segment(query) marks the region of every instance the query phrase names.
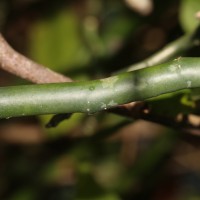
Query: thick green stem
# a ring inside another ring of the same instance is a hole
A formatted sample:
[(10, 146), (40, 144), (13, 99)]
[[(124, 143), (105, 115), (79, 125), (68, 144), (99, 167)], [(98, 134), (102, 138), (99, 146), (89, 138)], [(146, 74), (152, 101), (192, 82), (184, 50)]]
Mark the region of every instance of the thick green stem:
[(155, 66), (150, 68), (146, 68), (132, 72), (128, 72), (104, 79), (84, 82), (61, 83), (37, 85), (13, 86), (0, 88), (0, 118), (7, 118), (17, 116), (38, 115), (43, 114), (72, 113), (76, 112), (93, 113), (133, 101), (143, 100), (163, 94), (183, 89), (190, 88), (200, 87), (200, 58), (179, 58), (167, 63)]

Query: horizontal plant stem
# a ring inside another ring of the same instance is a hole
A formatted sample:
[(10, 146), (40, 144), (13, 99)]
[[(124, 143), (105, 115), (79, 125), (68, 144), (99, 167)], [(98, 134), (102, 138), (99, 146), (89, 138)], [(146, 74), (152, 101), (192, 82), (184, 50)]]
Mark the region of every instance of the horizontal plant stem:
[(35, 85), (13, 86), (0, 88), (0, 118), (6, 118), (18, 116), (66, 113), (82, 112), (83, 113), (93, 113), (104, 110), (123, 104), (135, 101), (140, 101), (166, 93), (172, 92), (183, 89), (190, 88), (200, 87), (200, 58), (179, 58), (172, 61), (149, 68), (124, 73), (104, 79), (82, 82), (58, 83)]

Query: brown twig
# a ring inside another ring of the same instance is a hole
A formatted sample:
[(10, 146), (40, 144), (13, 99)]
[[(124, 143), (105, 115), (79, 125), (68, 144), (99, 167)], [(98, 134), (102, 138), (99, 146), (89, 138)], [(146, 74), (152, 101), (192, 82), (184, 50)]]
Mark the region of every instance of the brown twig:
[(185, 133), (195, 135), (200, 135), (200, 117), (190, 114), (186, 115), (180, 114), (174, 117), (167, 117), (163, 115), (158, 115), (154, 113), (148, 107), (147, 103), (143, 102), (132, 102), (134, 103), (125, 104), (108, 110), (109, 112), (124, 116), (131, 118), (135, 120), (139, 119), (143, 119), (143, 120), (159, 124), (164, 126), (169, 127), (182, 132)]
[(61, 74), (60, 74), (53, 71), (31, 60), (17, 52), (9, 45), (3, 37), (1, 33), (0, 35), (0, 68), (17, 76), (35, 83), (43, 83), (64, 82), (70, 82), (73, 80)]

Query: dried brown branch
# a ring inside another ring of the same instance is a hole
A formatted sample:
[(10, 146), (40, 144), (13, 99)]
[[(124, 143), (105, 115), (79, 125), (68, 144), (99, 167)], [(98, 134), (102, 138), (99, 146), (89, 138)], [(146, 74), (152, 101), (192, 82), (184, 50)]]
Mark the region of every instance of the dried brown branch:
[(17, 76), (35, 83), (43, 83), (64, 82), (70, 82), (73, 80), (69, 78), (53, 71), (31, 60), (17, 52), (8, 44), (2, 35), (1, 33), (0, 35), (0, 68)]
[(143, 119), (143, 120), (159, 124), (164, 126), (169, 127), (181, 132), (194, 135), (200, 135), (200, 117), (195, 115), (190, 114), (186, 115), (180, 114), (174, 117), (167, 117), (163, 115), (158, 115), (154, 113), (148, 107), (147, 103), (143, 102), (132, 102), (134, 103), (125, 104), (109, 110), (108, 111), (119, 115), (128, 117), (136, 120), (139, 119)]

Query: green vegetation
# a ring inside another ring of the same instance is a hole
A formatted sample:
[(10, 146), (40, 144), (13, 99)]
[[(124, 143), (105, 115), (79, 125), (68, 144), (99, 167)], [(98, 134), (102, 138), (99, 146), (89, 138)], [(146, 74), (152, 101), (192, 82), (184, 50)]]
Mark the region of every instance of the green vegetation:
[[(200, 1), (194, 0), (188, 0), (148, 1), (147, 7), (142, 7), (141, 0), (78, 0), (74, 1), (64, 0), (51, 1), (45, 0), (33, 0), (29, 1), (15, 0), (1, 0), (0, 5), (0, 27), (3, 37), (16, 51), (58, 73), (70, 78), (74, 81), (63, 83), (63, 77), (54, 83), (45, 80), (40, 84), (36, 84), (34, 70), (25, 70), (27, 81), (16, 76), (27, 66), (21, 65), (17, 66), (18, 73), (14, 70), (0, 71), (0, 158), (1, 162), (0, 173), (0, 199), (9, 200), (124, 200), (144, 200), (173, 199), (182, 200), (199, 199), (200, 172), (199, 163), (200, 109), (200, 36), (199, 19)], [(5, 70), (8, 65), (2, 62), (11, 59), (10, 64), (16, 65), (14, 58), (4, 51), (0, 56), (1, 67)], [(0, 38), (0, 50), (5, 48)], [(45, 79), (51, 71), (44, 72)]]

